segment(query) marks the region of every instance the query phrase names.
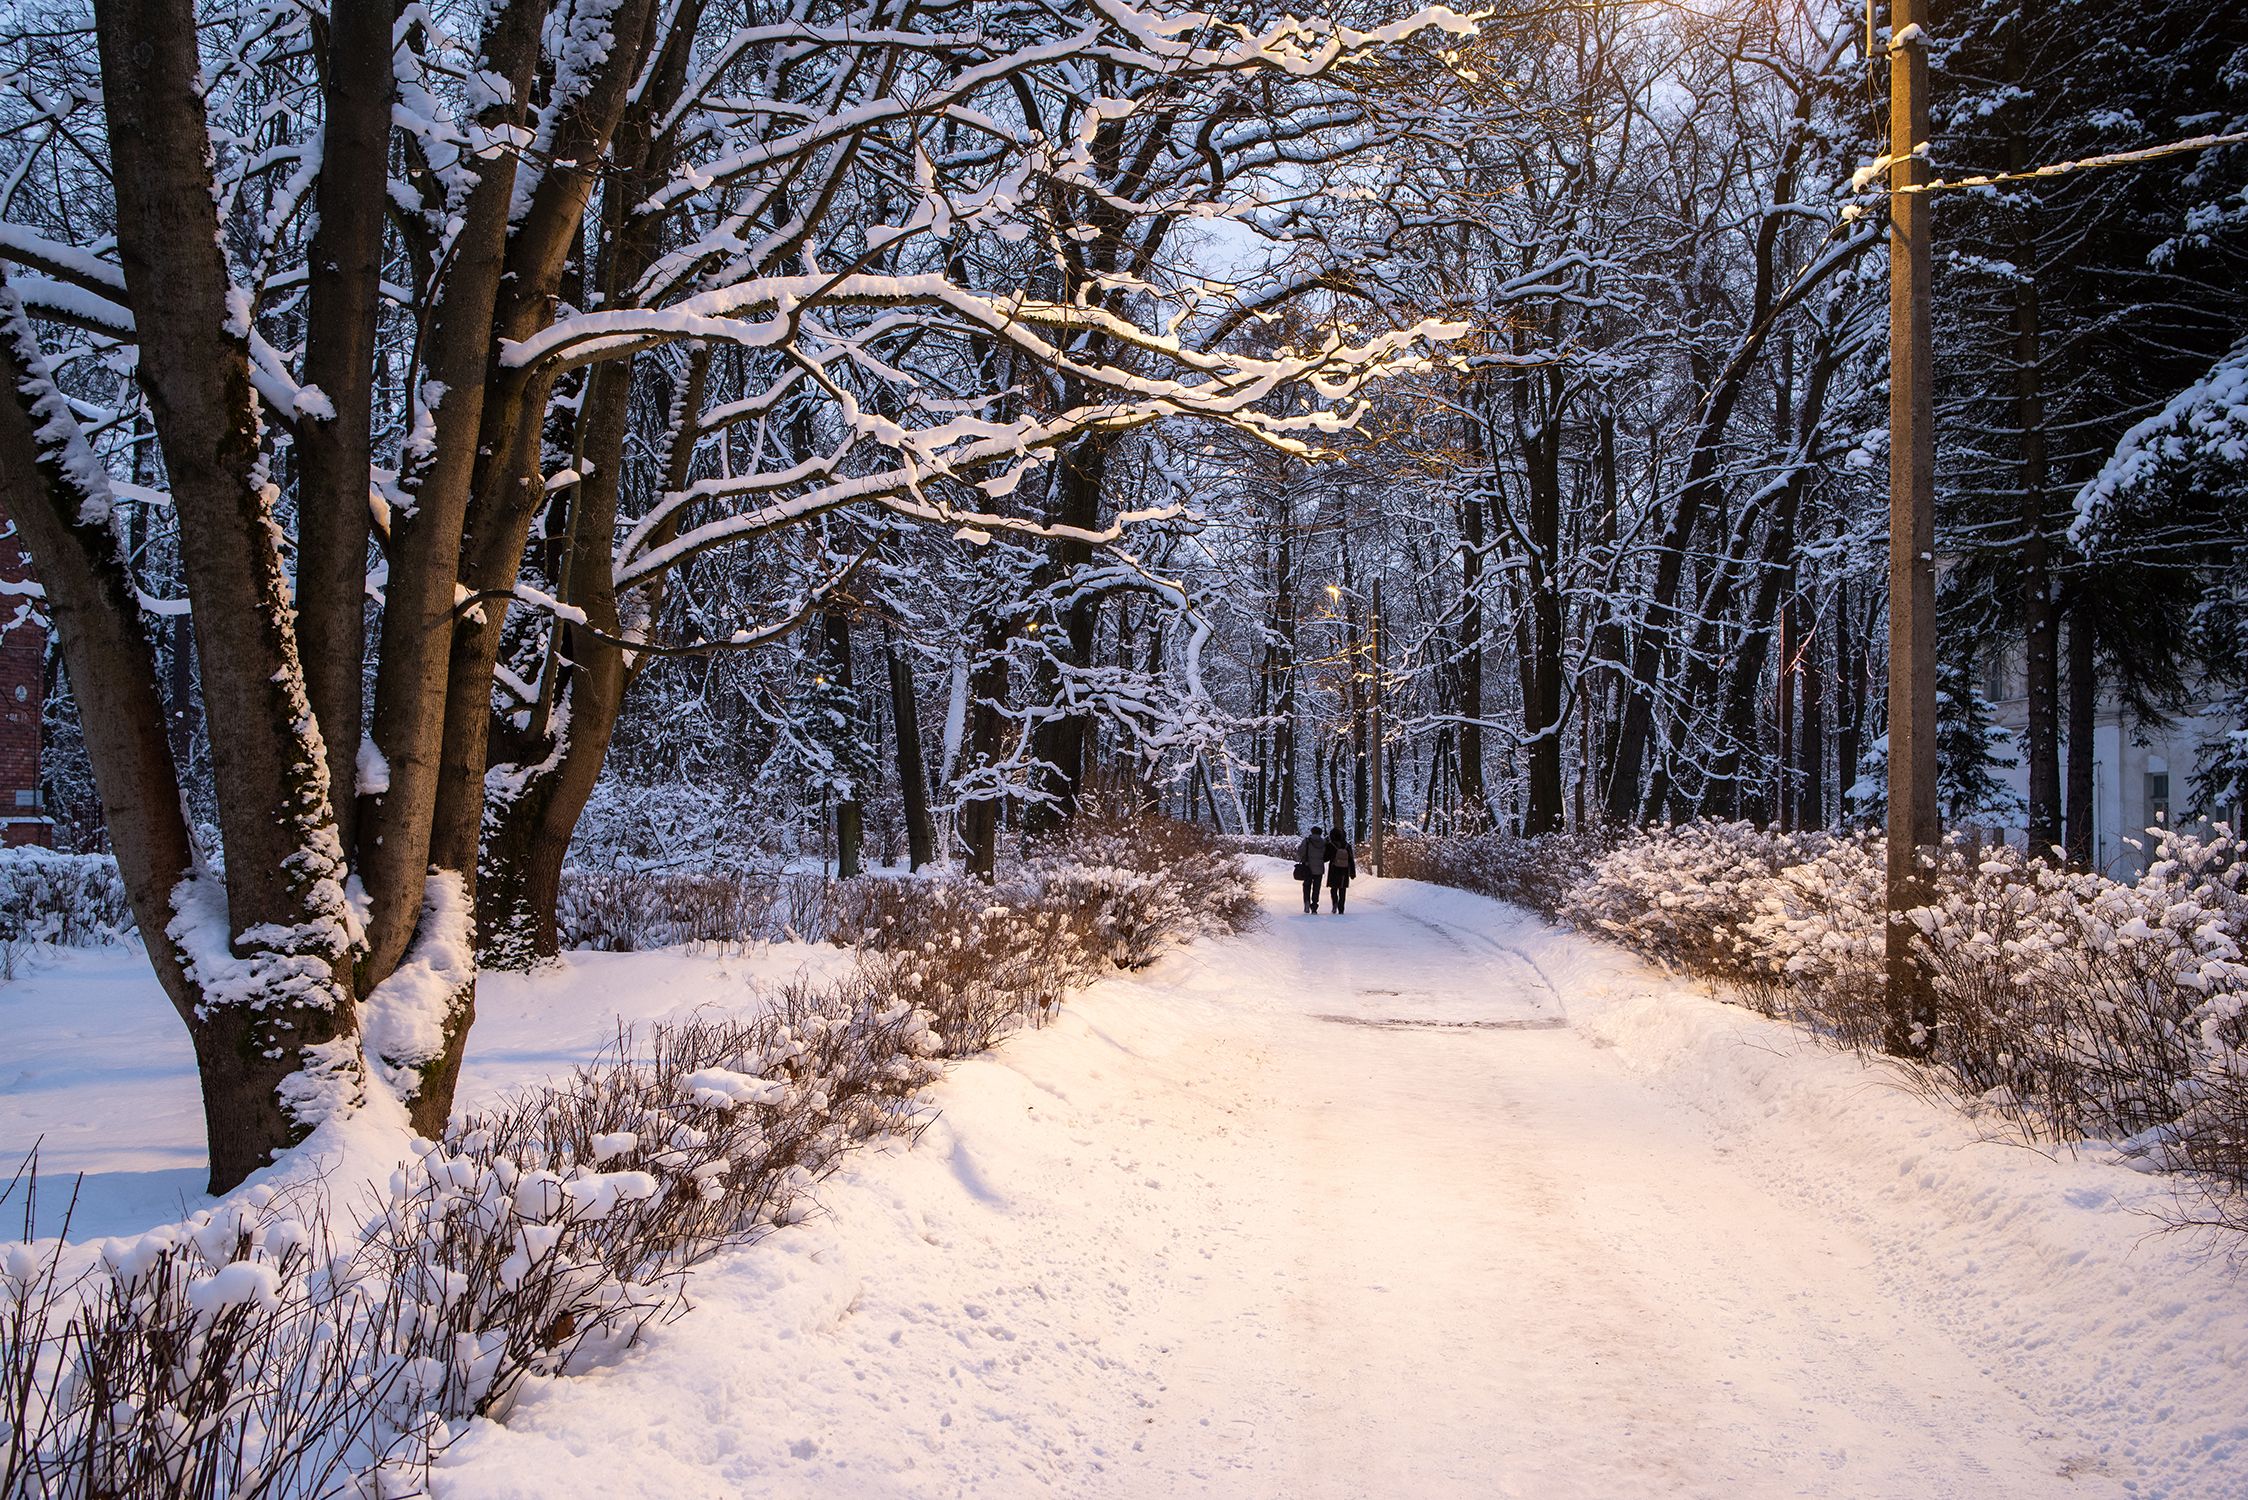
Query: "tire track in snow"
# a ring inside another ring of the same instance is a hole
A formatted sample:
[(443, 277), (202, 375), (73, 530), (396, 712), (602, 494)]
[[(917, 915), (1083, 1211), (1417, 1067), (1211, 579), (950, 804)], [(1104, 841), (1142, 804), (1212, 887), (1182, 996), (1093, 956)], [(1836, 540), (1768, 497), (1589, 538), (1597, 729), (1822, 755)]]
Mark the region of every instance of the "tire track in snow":
[(1474, 956), (1475, 951), (1462, 939), (1468, 939), (1498, 956), (1512, 961), (1528, 969), (1537, 986), (1549, 996), (1557, 1016), (1556, 1025), (1566, 1027), (1569, 1023), (1567, 1007), (1559, 990), (1534, 959), (1519, 949), (1483, 934), (1405, 910), (1398, 910), (1396, 914), (1434, 933), (1462, 952)]

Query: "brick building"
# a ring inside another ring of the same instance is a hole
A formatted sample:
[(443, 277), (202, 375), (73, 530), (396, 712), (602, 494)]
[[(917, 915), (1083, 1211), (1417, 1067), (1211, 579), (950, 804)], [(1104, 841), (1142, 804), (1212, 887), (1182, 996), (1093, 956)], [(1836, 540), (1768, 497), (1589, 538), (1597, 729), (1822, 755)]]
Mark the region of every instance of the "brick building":
[(44, 811), (41, 786), (42, 717), (46, 637), (44, 626), (18, 610), (23, 596), (3, 586), (32, 581), (30, 556), (22, 549), (4, 505), (0, 503), (0, 724), (0, 843), (50, 845), (53, 826)]

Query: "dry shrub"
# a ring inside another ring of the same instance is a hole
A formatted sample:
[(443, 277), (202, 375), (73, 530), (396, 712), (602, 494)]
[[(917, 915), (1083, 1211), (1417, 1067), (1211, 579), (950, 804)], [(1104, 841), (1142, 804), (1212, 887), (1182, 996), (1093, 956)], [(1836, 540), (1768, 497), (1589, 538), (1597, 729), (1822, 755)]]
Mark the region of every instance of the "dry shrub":
[[(1090, 972), (1104, 966), (1141, 969), (1172, 944), (1200, 935), (1239, 932), (1260, 919), (1255, 885), (1231, 851), (1206, 828), (1150, 815), (1121, 815), (1089, 807), (1060, 834), (1026, 847), (1022, 859), (989, 884), (947, 873), (911, 880), (869, 879), (837, 884), (830, 889), (827, 936), (837, 943), (891, 954), (927, 942), (931, 923), (948, 926), (947, 942), (966, 945), (970, 963), (1004, 963), (1011, 945), (1023, 942), (1053, 943), (1065, 966)], [(965, 927), (952, 913), (967, 914)]]
[(898, 920), (933, 890), (969, 885), (1011, 907), (1058, 908), (1077, 902), (1111, 935), (1122, 967), (1139, 967), (1175, 937), (1242, 930), (1257, 919), (1255, 887), (1225, 843), (1204, 827), (1152, 815), (1120, 813), (1089, 804), (1058, 836), (1029, 844), (992, 885), (979, 884), (943, 867), (911, 878), (872, 874), (841, 882), (812, 872), (734, 868), (688, 871), (571, 868), (564, 873), (557, 922), (563, 948), (633, 951), (683, 945), (723, 947), (796, 940), (862, 944), (876, 940), (882, 915)]
[(1025, 888), (1001, 889), (961, 877), (925, 880), (857, 882), (837, 904), (836, 942), (860, 948), (865, 969), (886, 991), (911, 998), (944, 1017), (938, 1029), (946, 1056), (964, 1056), (981, 1050), (1019, 1024), (1043, 1024), (1069, 990), (1091, 978), (1102, 965), (1098, 943), (1083, 913), (1040, 906)]
[(0, 1382), (9, 1410), (0, 1451), (0, 1496), (184, 1494), (226, 1496), (344, 1494), (357, 1477), (415, 1494), (454, 1422), (505, 1412), (526, 1376), (565, 1374), (615, 1354), (650, 1320), (677, 1307), (686, 1270), (804, 1214), (809, 1190), (856, 1141), (912, 1130), (924, 1116), (915, 1099), (947, 1047), (927, 1010), (890, 998), (868, 974), (822, 989), (789, 989), (766, 1014), (659, 1026), (570, 1075), (464, 1119), (395, 1172), (353, 1242), (339, 1246), (262, 1194), (129, 1242), (106, 1243), (90, 1264), (81, 1252), (15, 1247), (0, 1274)]
[(383, 1357), (381, 1330), (395, 1310), (318, 1254), (319, 1235), (266, 1200), (201, 1215), (143, 1237), (88, 1247), (28, 1244), (38, 1184), (34, 1157), (0, 1198), (21, 1194), (25, 1243), (9, 1247), (0, 1269), (0, 1497), (318, 1496), (359, 1493), (355, 1477), (427, 1450), (441, 1434), (405, 1391), (415, 1372), (407, 1360)]
[(563, 948), (626, 952), (677, 946), (728, 948), (816, 935), (824, 926), (828, 881), (817, 874), (736, 868), (689, 871), (572, 868), (564, 872), (557, 908), (557, 929)]

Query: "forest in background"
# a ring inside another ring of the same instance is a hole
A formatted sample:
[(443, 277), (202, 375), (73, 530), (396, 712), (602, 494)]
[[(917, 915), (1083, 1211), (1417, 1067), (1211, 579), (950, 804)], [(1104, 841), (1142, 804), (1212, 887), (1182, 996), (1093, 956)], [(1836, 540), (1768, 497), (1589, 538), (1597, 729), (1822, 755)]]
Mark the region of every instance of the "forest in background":
[[(1180, 151), (1181, 120), (1121, 120), (1107, 171), (1134, 172), (1127, 216), (1082, 238), (1073, 277), (1119, 305), (1196, 294), (1233, 305), (1232, 343), (1273, 346), (1436, 316), (1468, 325), (1438, 366), (1383, 384), (1318, 457), (1175, 418), (1080, 438), (1035, 479), (1022, 514), (1106, 538), (1097, 543), (902, 523), (877, 503), (836, 508), (633, 579), (573, 577), (564, 550), (586, 517), (564, 491), (532, 522), (525, 580), (569, 606), (610, 592), (647, 615), (640, 636), (687, 648), (596, 668), (552, 610), (511, 609), (496, 691), (523, 723), (503, 759), (569, 785), (537, 836), (564, 841), (589, 798), (596, 856), (679, 862), (791, 852), (984, 859), (976, 808), (1034, 827), (1104, 780), (1236, 831), (1290, 832), (1310, 821), (1366, 827), (1372, 581), (1386, 581), (1393, 815), (1425, 829), (1547, 828), (1708, 814), (1815, 827), (1877, 819), (1885, 628), (1885, 251), (1868, 178), (1887, 104), (1859, 9), (1843, 6), (1670, 7), (1608, 3), (1498, 18), (1474, 37), (1351, 71), (1254, 129), (1247, 114), (1206, 134), (1219, 157)], [(1940, 421), (1950, 816), (2027, 823), (2035, 843), (2086, 847), (2091, 768), (2063, 787), (2064, 729), (2087, 741), (2102, 688), (2145, 719), (2225, 696), (2240, 720), (2240, 460), (2213, 441), (2076, 533), (2078, 501), (2133, 426), (2200, 384), (2223, 413), (2222, 361), (2248, 324), (2242, 288), (2245, 152), (2240, 148), (1946, 194), (1939, 213)], [(2248, 36), (2219, 6), (1948, 6), (1934, 58), (1939, 175), (1996, 174), (2238, 128), (2248, 107)], [(761, 379), (734, 351), (681, 342), (637, 356), (623, 374), (609, 551), (647, 551), (629, 526), (696, 484), (831, 456), (816, 420), (735, 410)], [(186, 617), (167, 613), (153, 631), (175, 756), (200, 819), (213, 822), (206, 733)], [(102, 825), (59, 653), (50, 700), (49, 804), (73, 847), (98, 847)], [(1988, 712), (1975, 687), (1997, 656), (2028, 693), (2026, 810), (1983, 775)], [(409, 298), (383, 308), (372, 448), (394, 458), (410, 419), (399, 389), (416, 324)], [(127, 543), (151, 600), (182, 592), (176, 540), (163, 505), (126, 503)], [(969, 280), (1005, 284), (1020, 223), (950, 237)], [(2220, 743), (2198, 769), (2193, 806), (2223, 813), (2242, 798), (2243, 751)], [(12, 218), (85, 210), (34, 152), (17, 178)], [(579, 675), (602, 675), (609, 736), (550, 732)], [(556, 469), (584, 456), (564, 389), (545, 440)], [(1067, 374), (1029, 366), (1009, 399), (1067, 405)], [(858, 233), (869, 204), (832, 207), (821, 234)], [(1228, 206), (1225, 216), (1165, 211), (1179, 194)], [(118, 447), (145, 470), (159, 459), (127, 430)]]
[[(1010, 840), (1058, 834), (1084, 805), (1151, 805), (1245, 835), (1369, 824), (1377, 679), (1390, 818), (1430, 833), (1588, 829), (1703, 816), (1821, 829), (1877, 820), (1886, 626), (1885, 34), (1879, 13), (1824, 3), (1530, 5), (1475, 16), (1354, 3), (1306, 21), (1257, 4), (1199, 11), (1091, 0), (743, 4), (698, 0), (516, 0), (398, 7), (19, 4), (0, 36), (0, 315), (11, 404), (0, 416), (0, 478), (53, 619), (47, 798), (66, 843), (114, 849), (154, 963), (207, 1060), (214, 1129), (253, 1162), (377, 1079), (440, 1121), (471, 1017), (474, 964), (550, 954), (565, 861), (688, 869), (789, 859), (947, 861), (988, 876)], [(2248, 20), (2206, 3), (1940, 5), (1931, 40), (1938, 177), (1998, 179), (1938, 197), (1938, 393), (1947, 817), (2006, 822), (1981, 674), (2014, 661), (2026, 683), (2029, 839), (2087, 848), (2090, 726), (2104, 695), (2144, 722), (2215, 703), (2232, 725), (2196, 767), (2195, 806), (2223, 811), (2248, 791), (2247, 146), (2021, 175), (2248, 127)]]

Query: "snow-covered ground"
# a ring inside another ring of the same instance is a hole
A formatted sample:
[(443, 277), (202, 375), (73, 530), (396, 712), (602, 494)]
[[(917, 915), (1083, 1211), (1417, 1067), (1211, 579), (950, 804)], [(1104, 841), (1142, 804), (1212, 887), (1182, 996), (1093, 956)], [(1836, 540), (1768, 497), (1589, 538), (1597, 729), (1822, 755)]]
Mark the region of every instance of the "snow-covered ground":
[[(188, 1034), (158, 987), (139, 948), (44, 952), (26, 976), (0, 987), (0, 1183), (36, 1142), (44, 1181), (41, 1232), (53, 1232), (71, 1174), (85, 1174), (72, 1225), (73, 1239), (130, 1235), (210, 1205), (201, 1101)], [(530, 976), (489, 972), (479, 977), (477, 1014), (458, 1098), (465, 1107), (567, 1070), (616, 1040), (619, 1026), (670, 1018), (704, 1007), (754, 1004), (753, 986), (847, 967), (850, 955), (830, 947), (775, 943), (745, 955), (700, 955), (678, 950), (633, 954), (576, 952)], [(21, 1229), (10, 1208), (0, 1233)]]
[[(1364, 879), (1347, 917), (1300, 917), (1283, 865), (1264, 861), (1268, 925), (1094, 987), (1053, 1025), (955, 1069), (936, 1092), (944, 1115), (917, 1143), (865, 1152), (822, 1191), (828, 1214), (703, 1269), (688, 1310), (613, 1368), (532, 1389), (506, 1426), (477, 1425), (440, 1471), (443, 1500), (571, 1496), (1456, 1496), (2219, 1497), (2248, 1495), (2248, 1287), (2152, 1223), (2169, 1185), (2106, 1161), (2050, 1159), (1996, 1142), (1870, 1067), (1514, 910), (1453, 890)], [(0, 992), (0, 1146), (45, 1128), (52, 1162), (92, 1168), (115, 1228), (136, 1212), (113, 1178), (170, 1171), (170, 1208), (192, 1187), (197, 1113), (179, 1029), (125, 959), (78, 954)], [(746, 983), (838, 957), (780, 948), (751, 960), (588, 954), (530, 980), (488, 980), (469, 1072), (470, 1097), (566, 1066), (630, 1018), (748, 999)]]

